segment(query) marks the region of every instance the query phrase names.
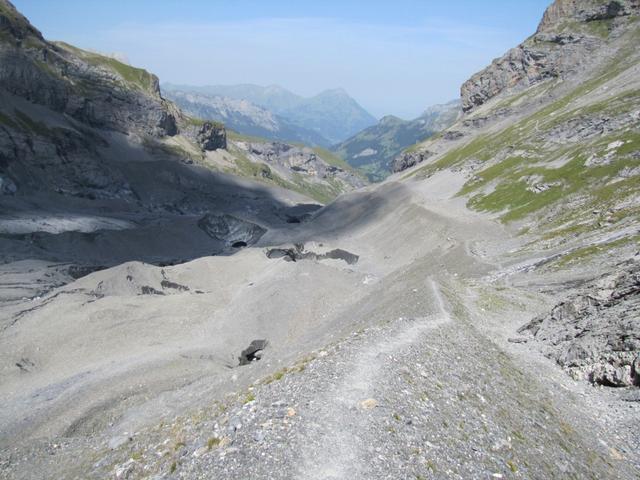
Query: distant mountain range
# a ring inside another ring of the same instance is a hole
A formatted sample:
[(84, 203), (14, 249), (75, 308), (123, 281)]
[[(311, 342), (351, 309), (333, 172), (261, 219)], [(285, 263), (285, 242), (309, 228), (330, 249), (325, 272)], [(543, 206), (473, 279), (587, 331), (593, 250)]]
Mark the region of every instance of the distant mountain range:
[(460, 100), (455, 100), (445, 104), (432, 106), (416, 119), (407, 121), (394, 116), (385, 116), (377, 124), (367, 128), (334, 147), (333, 151), (352, 166), (362, 171), (373, 181), (380, 181), (387, 177), (392, 171), (392, 164), (395, 157), (408, 147), (426, 139), (447, 128), (455, 122), (462, 112)]
[(329, 145), (329, 141), (321, 135), (314, 131), (300, 126), (266, 109), (246, 100), (240, 100), (223, 96), (186, 92), (178, 90), (165, 90), (164, 95), (175, 103), (184, 111), (197, 118), (215, 120), (222, 122), (230, 129), (246, 135), (261, 137), (271, 140), (297, 142), (312, 146), (320, 146), (325, 147)]
[[(245, 104), (237, 115), (230, 115), (231, 105), (240, 106), (228, 100), (244, 101), (266, 110), (280, 118), (281, 131), (294, 132), (296, 136), (291, 138), (275, 137), (268, 132), (260, 134), (268, 137), (296, 141), (308, 134), (309, 129), (319, 135), (313, 143), (325, 146), (341, 142), (370, 126), (376, 124), (376, 119), (361, 106), (342, 89), (327, 90), (315, 96), (307, 98), (295, 94), (279, 86), (237, 85), (198, 86), (163, 84), (163, 92), (170, 96), (173, 91), (204, 95), (208, 97), (223, 97), (228, 118), (221, 116), (211, 118), (227, 122), (230, 127), (229, 117), (247, 117), (247, 105)], [(256, 118), (255, 121), (248, 121), (247, 125), (260, 124), (260, 120)], [(239, 127), (231, 127), (248, 134)]]

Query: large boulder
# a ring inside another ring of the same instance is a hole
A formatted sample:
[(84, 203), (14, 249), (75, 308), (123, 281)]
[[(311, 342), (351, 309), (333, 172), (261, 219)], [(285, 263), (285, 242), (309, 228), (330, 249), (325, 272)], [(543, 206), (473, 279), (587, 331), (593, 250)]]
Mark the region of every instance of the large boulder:
[(196, 136), (199, 146), (205, 151), (211, 151), (219, 149), (226, 149), (227, 145), (226, 129), (221, 124), (209, 122), (205, 122), (199, 130)]

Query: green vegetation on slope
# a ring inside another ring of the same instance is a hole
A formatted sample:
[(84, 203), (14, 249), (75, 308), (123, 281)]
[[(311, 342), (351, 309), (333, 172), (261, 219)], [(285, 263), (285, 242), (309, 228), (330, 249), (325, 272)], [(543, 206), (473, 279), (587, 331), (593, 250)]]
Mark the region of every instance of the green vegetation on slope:
[[(640, 91), (632, 88), (607, 97), (602, 94), (608, 90), (607, 83), (622, 74), (629, 75), (628, 69), (635, 60), (629, 60), (629, 51), (623, 51), (604, 69), (602, 74), (584, 82), (568, 94), (520, 121), (496, 133), (477, 136), (465, 145), (455, 148), (413, 173), (422, 176), (428, 176), (439, 170), (474, 163), (476, 172), (458, 194), (469, 197), (468, 206), (479, 210), (499, 213), (504, 222), (519, 220), (552, 206), (573, 202), (579, 203), (580, 209), (561, 212), (555, 218), (567, 222), (578, 219), (578, 210), (583, 213), (590, 208), (612, 208), (637, 192), (637, 177), (625, 178), (623, 173), (639, 166), (640, 136), (638, 125), (630, 121), (628, 126), (603, 136), (593, 134), (580, 141), (563, 141), (561, 135), (553, 133), (565, 131), (572, 133), (583, 123), (587, 126), (593, 117), (612, 119), (631, 114), (640, 103)], [(548, 88), (549, 84), (512, 96), (518, 101), (528, 94), (536, 96), (541, 88)], [(588, 102), (588, 95), (595, 93), (594, 100)], [(638, 34), (636, 30), (630, 34), (633, 41)]]
[(326, 179), (328, 185), (305, 180), (303, 176), (298, 173), (293, 173), (291, 182), (274, 173), (268, 165), (250, 161), (242, 151), (236, 148), (231, 148), (230, 151), (233, 155), (236, 169), (227, 169), (226, 172), (259, 181), (260, 182), (274, 185), (300, 193), (324, 204), (328, 203), (334, 199), (344, 191), (340, 183), (330, 178)]
[(156, 94), (157, 82), (156, 77), (145, 70), (141, 68), (133, 67), (117, 60), (113, 58), (96, 53), (83, 50), (63, 42), (56, 42), (57, 45), (71, 52), (84, 60), (91, 65), (108, 69), (116, 73), (123, 80), (126, 85), (151, 94)]

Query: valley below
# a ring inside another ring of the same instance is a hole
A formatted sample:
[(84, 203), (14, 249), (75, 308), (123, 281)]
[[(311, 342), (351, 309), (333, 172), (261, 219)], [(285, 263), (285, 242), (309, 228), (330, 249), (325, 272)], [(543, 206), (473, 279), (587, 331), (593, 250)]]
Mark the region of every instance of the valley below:
[[(375, 125), (339, 91), (303, 100), (275, 115), (266, 110), (266, 89), (249, 86), (193, 92), (175, 86), (165, 99), (156, 76), (106, 56), (48, 40), (6, 0), (0, 0), (0, 479), (451, 479), (550, 478), (635, 479), (640, 477), (640, 155), (640, 5), (635, 1), (553, 1), (536, 33), (462, 86), (462, 101), (431, 109), (414, 122), (388, 118)], [(360, 133), (318, 129), (307, 117), (325, 109), (328, 95), (340, 97)], [(370, 145), (384, 151), (363, 171), (356, 157)], [(237, 132), (219, 122), (220, 110), (236, 123)], [(252, 102), (232, 97), (250, 88)]]

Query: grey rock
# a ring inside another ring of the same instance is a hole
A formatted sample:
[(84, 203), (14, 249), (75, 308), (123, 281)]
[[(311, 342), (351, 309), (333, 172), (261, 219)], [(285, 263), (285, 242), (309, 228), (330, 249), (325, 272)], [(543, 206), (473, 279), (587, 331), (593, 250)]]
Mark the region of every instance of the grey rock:
[[(263, 162), (278, 172), (284, 171), (289, 176), (300, 176), (309, 178), (316, 182), (330, 183), (335, 185), (336, 181), (341, 183), (348, 189), (358, 188), (366, 185), (366, 181), (354, 172), (333, 164), (326, 160), (312, 148), (279, 142), (241, 142), (237, 145), (244, 149), (252, 159)], [(273, 174), (268, 166), (263, 172), (263, 176), (269, 177)]]
[(392, 167), (392, 171), (396, 173), (405, 170), (423, 162), (433, 156), (433, 153), (425, 150), (419, 150), (421, 151), (407, 152), (403, 153), (396, 158), (393, 163)]
[(230, 419), (228, 424), (228, 428), (230, 432), (235, 432), (241, 429), (243, 424), (241, 418), (237, 416), (235, 416)]
[(517, 88), (524, 89), (547, 79), (560, 77), (578, 68), (605, 42), (596, 35), (566, 32), (562, 30), (569, 20), (584, 25), (594, 21), (608, 19), (613, 21), (612, 28), (615, 29), (621, 18), (640, 12), (640, 5), (634, 0), (625, 0), (605, 2), (578, 2), (574, 0), (557, 0), (547, 9), (536, 33), (519, 46), (510, 50), (502, 57), (493, 61), (489, 67), (471, 77), (461, 88), (463, 110), (467, 112), (483, 104), (500, 93)]
[(214, 124), (210, 122), (205, 122), (197, 133), (197, 141), (203, 150), (208, 151), (220, 149), (225, 149), (227, 146), (226, 132), (223, 126), (219, 124)]
[(638, 386), (640, 363), (640, 259), (636, 257), (617, 266), (612, 272), (601, 277), (582, 288), (580, 292), (553, 307), (549, 313), (535, 318), (517, 331), (522, 334), (530, 334), (546, 355), (552, 358), (575, 378), (584, 378), (595, 384), (616, 387)]

